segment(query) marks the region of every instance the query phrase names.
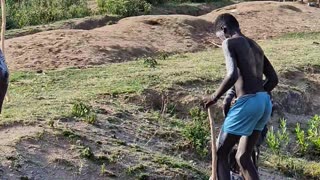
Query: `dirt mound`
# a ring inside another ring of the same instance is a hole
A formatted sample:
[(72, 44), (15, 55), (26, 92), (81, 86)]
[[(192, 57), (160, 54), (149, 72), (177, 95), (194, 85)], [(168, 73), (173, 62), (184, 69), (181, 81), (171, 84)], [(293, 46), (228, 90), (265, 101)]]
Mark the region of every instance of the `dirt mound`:
[(22, 37), (14, 38), (7, 41), (7, 58), (9, 65), (12, 70), (27, 70), (52, 69), (68, 67), (84, 67), (92, 65), (100, 65), (110, 63), (127, 61), (145, 55), (154, 55), (160, 52), (173, 53), (198, 51), (213, 46), (211, 42), (215, 40), (211, 31), (212, 24), (211, 22), (217, 15), (227, 12), (234, 14), (239, 20), (245, 34), (255, 39), (269, 38), (280, 34), (289, 32), (316, 31), (320, 31), (320, 10), (295, 3), (259, 2), (250, 2), (230, 6), (216, 10), (206, 15), (197, 17), (181, 15), (143, 16), (126, 18), (120, 21), (116, 24), (90, 30), (59, 30), (44, 32)]
[(304, 4), (296, 3), (268, 2), (247, 2), (238, 4), (215, 10), (210, 13), (201, 17), (207, 20), (211, 20), (216, 18), (219, 14), (226, 13), (230, 13), (234, 15), (239, 20), (241, 28), (246, 35), (255, 39), (265, 39), (280, 35), (285, 33), (292, 32), (320, 31), (320, 13), (319, 9), (310, 7)]
[(193, 16), (147, 16), (126, 18), (122, 20), (117, 24), (103, 27), (88, 31), (82, 30), (60, 30), (45, 32), (23, 37), (14, 38), (7, 41), (7, 57), (10, 68), (14, 70), (21, 69), (52, 69), (66, 67), (77, 66), (99, 65), (114, 62), (120, 62), (144, 55), (151, 55), (160, 52), (183, 52), (200, 50), (204, 48), (203, 38), (207, 36), (207, 32), (209, 31), (210, 23), (202, 19), (194, 17)]

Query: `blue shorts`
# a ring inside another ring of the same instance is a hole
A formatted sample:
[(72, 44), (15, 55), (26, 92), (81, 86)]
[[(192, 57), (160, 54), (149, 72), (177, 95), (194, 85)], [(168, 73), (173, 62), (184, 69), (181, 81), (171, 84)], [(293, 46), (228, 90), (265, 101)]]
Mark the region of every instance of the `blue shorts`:
[(272, 105), (270, 97), (267, 92), (257, 92), (259, 93), (245, 95), (239, 98), (231, 109), (228, 113), (224, 123), (222, 127), (222, 131), (226, 133), (242, 136), (250, 136), (254, 130), (262, 131), (264, 127), (270, 118), (272, 110)]

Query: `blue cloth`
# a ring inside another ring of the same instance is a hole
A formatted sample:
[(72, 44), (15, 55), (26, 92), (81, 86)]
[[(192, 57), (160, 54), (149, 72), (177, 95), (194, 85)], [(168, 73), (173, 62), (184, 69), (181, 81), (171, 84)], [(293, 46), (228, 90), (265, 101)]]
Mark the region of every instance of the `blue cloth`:
[(254, 130), (262, 131), (264, 127), (270, 118), (272, 110), (272, 105), (270, 97), (267, 92), (259, 92), (255, 94), (248, 94), (243, 96), (239, 98), (231, 109), (228, 113), (224, 123), (222, 127), (222, 131), (226, 133), (242, 136), (250, 136)]

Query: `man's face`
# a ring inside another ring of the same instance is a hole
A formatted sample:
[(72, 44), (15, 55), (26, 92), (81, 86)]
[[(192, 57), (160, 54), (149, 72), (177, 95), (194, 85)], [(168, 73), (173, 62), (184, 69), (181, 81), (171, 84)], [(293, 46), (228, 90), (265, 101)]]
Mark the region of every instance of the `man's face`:
[(223, 30), (218, 31), (216, 32), (216, 36), (221, 40), (224, 41), (226, 38), (227, 40), (227, 38)]

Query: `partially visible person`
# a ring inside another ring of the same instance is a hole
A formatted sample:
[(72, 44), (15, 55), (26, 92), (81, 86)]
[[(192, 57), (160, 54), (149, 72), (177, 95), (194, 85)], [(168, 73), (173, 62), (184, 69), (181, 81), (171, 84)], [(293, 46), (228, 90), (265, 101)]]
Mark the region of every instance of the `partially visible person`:
[(9, 81), (9, 74), (7, 66), (5, 60), (5, 58), (1, 50), (0, 51), (0, 113), (2, 112), (2, 108), (5, 97), (7, 92)]

